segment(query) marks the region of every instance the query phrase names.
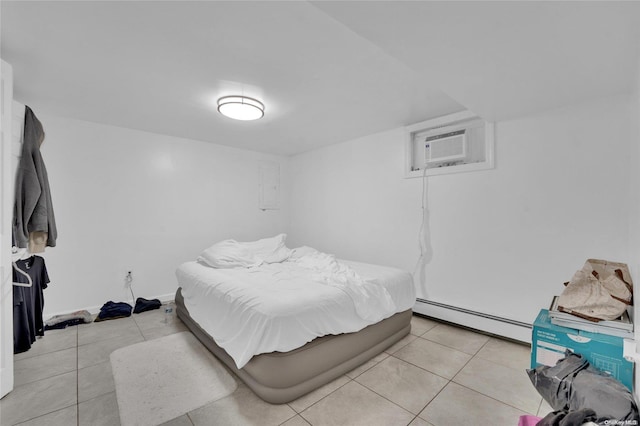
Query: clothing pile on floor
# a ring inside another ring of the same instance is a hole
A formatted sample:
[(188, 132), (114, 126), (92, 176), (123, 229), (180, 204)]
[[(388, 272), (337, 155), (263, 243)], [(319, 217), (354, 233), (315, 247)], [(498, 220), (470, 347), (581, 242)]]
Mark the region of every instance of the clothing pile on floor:
[(101, 308), (99, 313), (94, 322), (100, 322), (102, 321), (120, 318), (129, 317), (132, 311), (132, 307), (127, 303), (123, 302), (119, 302), (107, 301)]
[(152, 299), (150, 300), (142, 298), (137, 298), (134, 309), (130, 304), (123, 302), (117, 302), (109, 301), (104, 304), (95, 320), (97, 322), (114, 319), (127, 317), (131, 316), (132, 312), (136, 314), (160, 308), (161, 302), (157, 299)]
[(143, 298), (139, 298), (136, 300), (136, 304), (134, 308), (133, 313), (137, 314), (151, 310), (159, 309), (161, 307), (161, 303), (158, 299), (154, 299), (148, 300)]
[(81, 310), (66, 314), (56, 315), (52, 317), (45, 322), (45, 330), (58, 329), (63, 329), (69, 326), (74, 326), (80, 324), (91, 323), (93, 320), (92, 316), (90, 312), (86, 310)]
[(553, 367), (543, 365), (527, 371), (531, 381), (540, 394), (554, 410), (542, 419), (536, 426), (580, 426), (591, 421), (597, 425), (612, 424), (621, 424), (636, 425), (640, 424), (640, 417), (636, 403), (630, 391), (620, 382), (606, 373), (599, 371), (580, 355), (567, 351), (566, 356)]

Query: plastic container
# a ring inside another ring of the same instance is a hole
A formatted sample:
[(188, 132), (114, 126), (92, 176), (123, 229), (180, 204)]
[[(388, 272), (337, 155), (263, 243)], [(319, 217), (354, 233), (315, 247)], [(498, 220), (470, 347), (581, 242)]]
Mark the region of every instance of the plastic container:
[(173, 312), (174, 310), (173, 305), (169, 304), (168, 305), (164, 305), (164, 310), (165, 314), (164, 319), (165, 324), (171, 324), (173, 321)]

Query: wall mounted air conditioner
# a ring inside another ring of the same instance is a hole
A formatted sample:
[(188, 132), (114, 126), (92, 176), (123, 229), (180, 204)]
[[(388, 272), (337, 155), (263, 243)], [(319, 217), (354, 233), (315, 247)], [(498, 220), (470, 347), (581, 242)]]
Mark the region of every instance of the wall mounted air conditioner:
[(460, 130), (426, 137), (424, 153), (425, 164), (430, 164), (444, 162), (452, 162), (466, 159), (467, 149), (467, 144), (465, 130)]
[(405, 159), (404, 172), (406, 178), (421, 178), (429, 176), (493, 169), (494, 165), (494, 123), (488, 122), (479, 117), (471, 111), (462, 111), (450, 114), (404, 127), (405, 139)]

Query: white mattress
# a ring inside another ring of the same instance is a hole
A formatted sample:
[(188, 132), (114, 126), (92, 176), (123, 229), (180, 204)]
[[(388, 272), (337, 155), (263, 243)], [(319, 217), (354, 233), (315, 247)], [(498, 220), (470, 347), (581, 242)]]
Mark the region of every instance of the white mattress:
[[(356, 262), (340, 261), (341, 266), (347, 266), (366, 282), (367, 287), (374, 289), (374, 293), (384, 292), (387, 302), (379, 307), (370, 295), (360, 300), (360, 308), (351, 291), (345, 291), (344, 282), (328, 284), (295, 263), (289, 261), (252, 268), (217, 269), (198, 262), (185, 262), (177, 269), (176, 274), (188, 310), (191, 316), (234, 360), (238, 368), (242, 368), (254, 355), (276, 351), (283, 352), (295, 349), (320, 336), (358, 331), (371, 324), (413, 307), (416, 299), (412, 276), (407, 272), (393, 268)], [(376, 307), (379, 314), (377, 318), (362, 314), (362, 304)], [(360, 285), (357, 292), (362, 292)]]

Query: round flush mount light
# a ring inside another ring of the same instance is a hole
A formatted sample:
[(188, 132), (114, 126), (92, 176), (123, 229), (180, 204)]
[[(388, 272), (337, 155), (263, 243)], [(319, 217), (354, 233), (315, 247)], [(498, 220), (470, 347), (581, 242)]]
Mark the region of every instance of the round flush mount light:
[(222, 114), (233, 119), (246, 121), (259, 119), (264, 116), (264, 104), (255, 99), (243, 96), (226, 96), (218, 99), (218, 111)]

